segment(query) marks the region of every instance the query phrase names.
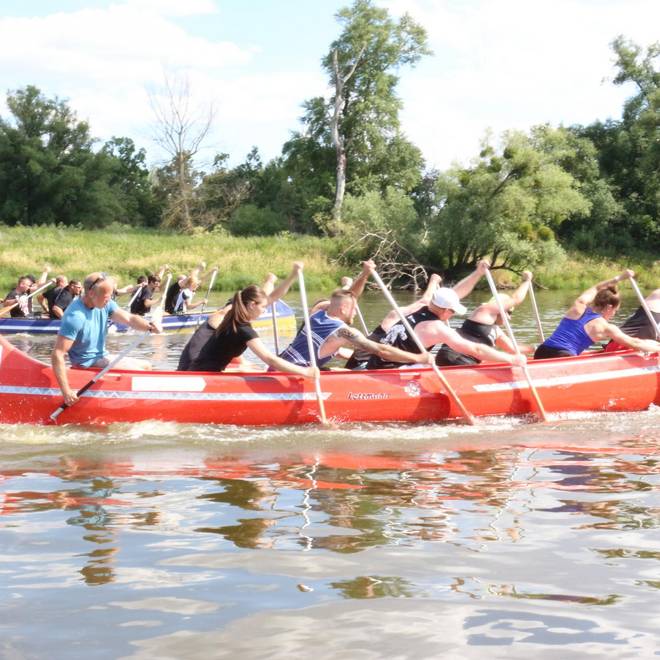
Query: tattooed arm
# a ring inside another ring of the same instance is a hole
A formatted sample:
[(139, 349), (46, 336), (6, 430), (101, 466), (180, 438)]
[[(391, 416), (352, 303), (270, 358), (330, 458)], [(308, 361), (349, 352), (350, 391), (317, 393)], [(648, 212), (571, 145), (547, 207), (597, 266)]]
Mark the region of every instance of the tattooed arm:
[(335, 334), (340, 346), (348, 347), (371, 354), (377, 355), (387, 361), (405, 363), (421, 363), (432, 364), (433, 358), (426, 350), (423, 354), (407, 352), (386, 344), (375, 342), (367, 338), (360, 332), (356, 329), (348, 326), (344, 326), (337, 330)]

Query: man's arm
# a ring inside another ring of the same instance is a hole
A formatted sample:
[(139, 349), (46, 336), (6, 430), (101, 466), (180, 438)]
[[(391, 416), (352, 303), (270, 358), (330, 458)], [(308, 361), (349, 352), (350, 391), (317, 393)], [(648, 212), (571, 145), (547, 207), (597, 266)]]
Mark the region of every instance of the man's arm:
[(160, 333), (161, 329), (153, 323), (149, 321), (143, 316), (132, 314), (121, 308), (117, 307), (111, 315), (112, 320), (129, 326), (134, 329), (146, 332), (148, 331), (156, 333)]
[(64, 402), (68, 406), (72, 405), (78, 401), (78, 397), (75, 391), (71, 390), (69, 385), (67, 371), (65, 361), (65, 357), (69, 351), (73, 343), (71, 339), (58, 335), (51, 356), (51, 362), (54, 374), (64, 398)]
[(453, 289), (460, 299), (464, 298), (471, 293), (475, 286), (490, 266), (490, 263), (485, 259), (479, 261), (475, 270), (469, 275), (455, 285)]
[(376, 266), (373, 260), (362, 261), (362, 270), (350, 287), (349, 290), (359, 299), (363, 292), (369, 277), (375, 270)]
[(452, 328), (446, 327), (444, 333), (443, 342), (456, 351), (473, 357), (481, 361), (490, 362), (502, 362), (513, 365), (522, 366), (527, 363), (524, 355), (520, 356), (498, 350), (486, 345), (470, 341), (464, 338)]
[(368, 339), (360, 332), (356, 329), (345, 325), (335, 332), (342, 345), (357, 350), (378, 356), (384, 360), (402, 363), (425, 363), (430, 364), (433, 360), (432, 356), (427, 352), (421, 353), (414, 353), (401, 350), (391, 345), (378, 343)]

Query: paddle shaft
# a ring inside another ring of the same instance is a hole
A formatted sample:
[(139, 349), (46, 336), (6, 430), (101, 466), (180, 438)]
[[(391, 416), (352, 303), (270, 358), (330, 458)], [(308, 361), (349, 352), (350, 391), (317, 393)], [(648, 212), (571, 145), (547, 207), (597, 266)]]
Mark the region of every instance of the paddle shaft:
[(530, 280), (529, 293), (530, 299), (535, 317), (537, 328), (541, 343), (545, 341), (544, 333), (534, 292), (533, 284)]
[[(312, 339), (311, 326), (303, 272), (299, 269), (298, 274), (298, 280), (299, 284), (302, 308), (304, 319), (307, 343), (311, 366), (316, 368), (316, 356)], [(315, 390), (318, 404), (322, 423), (327, 426), (327, 421), (320, 381), (320, 373), (314, 378)]]
[(167, 290), (168, 290), (173, 275), (169, 272), (164, 287), (161, 287), (161, 292), (160, 299), (156, 307), (151, 313), (151, 321), (157, 325), (161, 325), (164, 311), (164, 304)]
[[(208, 300), (216, 278), (218, 271), (217, 267), (213, 269), (205, 298), (205, 300)], [(201, 313), (205, 312), (204, 311), (207, 303), (203, 303), (200, 312)]]
[[(51, 279), (33, 292), (26, 296), (26, 300), (28, 300), (50, 286), (55, 283), (55, 279)], [(6, 313), (11, 311), (15, 307), (19, 305), (18, 301), (4, 308), (0, 309), (0, 317)]]
[(276, 354), (279, 354), (280, 350), (279, 343), (279, 339), (277, 322), (276, 307), (276, 301), (271, 302), (271, 312), (273, 333), (274, 341), (274, 345)]
[[(406, 330), (417, 346), (421, 353), (426, 352), (426, 347), (422, 344), (414, 330), (382, 280), (378, 273), (374, 271), (372, 274), (392, 308), (398, 315)], [(450, 398), (453, 402), (460, 410), (468, 424), (474, 425), (475, 421), (473, 415), (469, 412), (435, 363), (432, 366), (435, 373)]]
[(634, 277), (630, 277), (630, 282), (638, 297), (641, 305), (651, 324), (651, 327), (654, 328), (655, 332), (656, 339), (660, 340), (660, 328), (658, 324), (655, 320)]
[[(110, 363), (95, 375), (91, 380), (78, 390), (76, 394), (79, 397), (97, 382), (122, 359), (139, 345), (150, 333), (146, 332), (141, 335), (125, 349), (118, 354)], [(67, 408), (72, 407), (63, 402), (49, 417), (52, 422), (56, 421), (60, 414)]]
[[(487, 269), (485, 272), (492, 294), (498, 305), (500, 315), (505, 326), (508, 335), (513, 345), (517, 355), (521, 355), (520, 349), (508, 319), (508, 317), (496, 288), (490, 269)], [(526, 365), (522, 369), (531, 391), (538, 410), (539, 417), (544, 423), (547, 419), (544, 407), (531, 378), (531, 376)]]
[(357, 302), (356, 300), (356, 315), (357, 315), (364, 332), (365, 336), (367, 336), (370, 334), (364, 318)]

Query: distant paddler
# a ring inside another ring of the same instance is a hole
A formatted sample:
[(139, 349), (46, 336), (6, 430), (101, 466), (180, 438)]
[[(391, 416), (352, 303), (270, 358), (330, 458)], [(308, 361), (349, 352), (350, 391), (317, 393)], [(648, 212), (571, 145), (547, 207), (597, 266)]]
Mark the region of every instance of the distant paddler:
[(579, 355), (597, 341), (612, 340), (625, 347), (651, 353), (660, 351), (660, 342), (632, 337), (610, 322), (619, 310), (621, 301), (617, 286), (618, 283), (634, 276), (634, 272), (629, 269), (614, 277), (596, 284), (582, 293), (574, 302), (551, 336), (546, 339), (537, 349), (534, 356), (535, 360)]
[(40, 291), (44, 290), (50, 269), (46, 266), (39, 279), (29, 274), (18, 278), (17, 284), (12, 291), (11, 290), (0, 304), (0, 312), (4, 315), (7, 311), (12, 318), (25, 318), (33, 315), (32, 297)]
[[(65, 311), (51, 357), (52, 366), (67, 406), (73, 405), (78, 399), (76, 392), (70, 388), (65, 361), (67, 354), (73, 368), (105, 368), (113, 358), (107, 353), (105, 345), (109, 318), (114, 322), (128, 325), (135, 330), (158, 333), (162, 331), (160, 327), (140, 316), (131, 314), (120, 308), (112, 298), (115, 285), (114, 279), (105, 273), (95, 272), (86, 277), (83, 284), (83, 295), (72, 302)], [(125, 358), (116, 367), (127, 369), (149, 369), (148, 361)]]

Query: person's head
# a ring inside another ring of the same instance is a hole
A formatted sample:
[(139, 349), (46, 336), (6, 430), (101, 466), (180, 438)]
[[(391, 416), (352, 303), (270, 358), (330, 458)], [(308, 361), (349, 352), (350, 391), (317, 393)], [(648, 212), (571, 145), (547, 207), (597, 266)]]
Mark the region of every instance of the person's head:
[(190, 276), (185, 279), (183, 283), (182, 288), (186, 288), (192, 291), (196, 291), (200, 283), (197, 277), (193, 276)]
[(19, 278), (17, 282), (17, 286), (16, 288), (19, 293), (25, 293), (31, 288), (35, 281), (28, 275)]
[(343, 289), (337, 289), (331, 294), (330, 303), (327, 309), (328, 315), (340, 319), (348, 324), (352, 324), (356, 314), (357, 304), (357, 299), (352, 291)]
[(55, 287), (59, 287), (62, 288), (67, 286), (68, 282), (67, 276), (63, 275), (57, 275), (55, 279)]
[(460, 302), (460, 298), (453, 289), (445, 287), (440, 287), (435, 292), (429, 305), (430, 310), (441, 320), (445, 321), (449, 319), (455, 314), (463, 315), (468, 311)]
[(257, 319), (265, 310), (268, 304), (268, 296), (262, 288), (256, 285), (250, 285), (235, 293), (231, 302), (231, 308), (225, 315), (217, 331), (218, 333), (224, 330), (231, 324), (235, 331), (238, 325), (252, 322)]
[[(513, 298), (507, 294), (503, 293), (499, 293), (498, 296), (501, 303), (509, 319), (510, 319), (512, 314), (515, 309), (515, 306)], [(496, 325), (504, 325), (504, 322), (499, 311), (499, 306), (496, 299), (494, 297), (489, 300), (487, 304), (492, 305), (495, 310), (497, 310), (495, 321)]]
[(146, 275), (140, 275), (137, 279), (137, 284), (140, 285), (147, 283), (148, 279)]
[(153, 274), (148, 276), (147, 283), (150, 288), (154, 290), (155, 290), (159, 287), (161, 283), (161, 279), (157, 275), (153, 275)]
[(602, 315), (607, 320), (613, 318), (617, 312), (620, 306), (620, 297), (617, 286), (613, 285), (600, 290), (597, 293), (592, 304), (592, 309)]
[(87, 276), (83, 282), (84, 294), (84, 302), (87, 307), (103, 308), (111, 300), (115, 285), (114, 279), (107, 274), (102, 272), (94, 272)]
[(71, 294), (75, 296), (79, 296), (82, 291), (82, 284), (77, 280), (73, 279), (68, 282), (68, 288)]

